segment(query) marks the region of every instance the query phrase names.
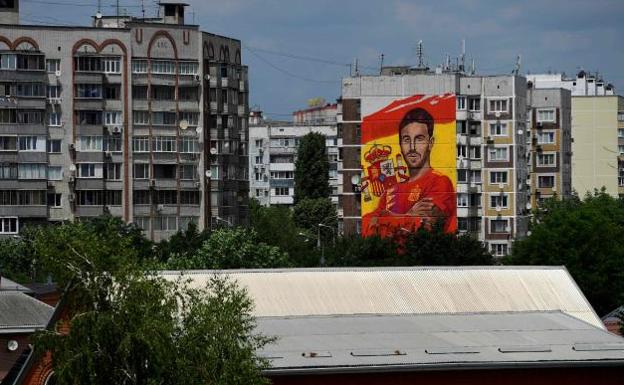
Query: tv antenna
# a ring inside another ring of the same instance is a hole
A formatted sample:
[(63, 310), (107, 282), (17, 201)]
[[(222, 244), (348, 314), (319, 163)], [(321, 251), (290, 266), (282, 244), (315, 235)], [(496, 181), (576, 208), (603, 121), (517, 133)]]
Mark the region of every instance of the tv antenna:
[(417, 53), (418, 63), (418, 68), (423, 68), (425, 67), (424, 62), (424, 56), (423, 41), (421, 40), (419, 40), (417, 46), (416, 55)]
[(515, 66), (513, 71), (512, 72), (513, 75), (519, 75), (521, 66), (521, 55), (518, 55), (517, 57)]

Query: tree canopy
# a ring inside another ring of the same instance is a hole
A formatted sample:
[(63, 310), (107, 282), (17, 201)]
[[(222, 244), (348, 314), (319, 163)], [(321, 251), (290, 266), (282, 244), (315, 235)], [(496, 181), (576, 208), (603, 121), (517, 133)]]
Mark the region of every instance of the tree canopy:
[(299, 144), (295, 166), (295, 177), (294, 198), (295, 204), (304, 199), (328, 198), (331, 193), (328, 179), (329, 177), (329, 162), (326, 150), (325, 136), (319, 133), (312, 132), (302, 137)]

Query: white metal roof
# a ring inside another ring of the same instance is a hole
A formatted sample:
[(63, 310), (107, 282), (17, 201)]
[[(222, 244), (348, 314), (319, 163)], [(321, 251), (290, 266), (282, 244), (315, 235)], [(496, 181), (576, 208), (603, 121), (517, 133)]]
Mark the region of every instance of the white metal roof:
[[(257, 317), (276, 316), (337, 315), (360, 314), (443, 314), (501, 312), (560, 311), (600, 328), (604, 326), (564, 267), (489, 267), (431, 267), (320, 269), (235, 270), (223, 271), (193, 271), (183, 272), (196, 287), (204, 286), (214, 273), (227, 274), (248, 290), (255, 303), (254, 313)], [(180, 272), (160, 272), (163, 277), (172, 280), (180, 276)]]

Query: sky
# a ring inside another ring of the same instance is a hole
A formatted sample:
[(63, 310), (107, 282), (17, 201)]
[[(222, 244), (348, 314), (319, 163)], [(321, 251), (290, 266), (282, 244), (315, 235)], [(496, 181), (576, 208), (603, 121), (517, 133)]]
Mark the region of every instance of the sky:
[[(289, 120), (293, 111), (306, 107), (309, 99), (321, 96), (331, 103), (340, 97), (340, 78), (350, 75), (356, 58), (361, 74), (378, 74), (382, 53), (385, 65), (416, 65), (416, 42), (423, 40), (425, 60), (432, 68), (442, 63), (447, 54), (457, 58), (461, 52), (461, 41), (465, 38), (468, 63), (474, 58), (478, 74), (508, 74), (513, 70), (517, 56), (521, 56), (521, 73), (564, 72), (572, 77), (581, 69), (600, 72), (606, 82), (614, 84), (618, 94), (624, 95), (624, 0), (536, 0), (514, 1), (484, 0), (314, 0), (184, 0), (191, 5), (187, 12), (187, 21), (200, 25), (202, 30), (239, 39), (243, 45), (243, 63), (249, 66), (250, 90), (250, 106), (259, 108), (273, 119)], [(22, 23), (87, 25), (97, 8), (98, 0), (20, 0)], [(141, 0), (119, 0), (121, 8), (131, 15), (141, 16)], [(100, 0), (104, 14), (115, 14), (115, 0)], [(144, 0), (146, 16), (155, 16), (154, 0)]]

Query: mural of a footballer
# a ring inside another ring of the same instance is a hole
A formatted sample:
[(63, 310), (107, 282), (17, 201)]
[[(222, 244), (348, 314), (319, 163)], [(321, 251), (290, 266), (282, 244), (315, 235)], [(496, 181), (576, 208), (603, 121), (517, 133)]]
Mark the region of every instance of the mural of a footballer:
[(443, 102), (448, 96), (436, 97), (427, 99), (421, 96), (409, 102), (385, 109), (386, 116), (381, 119), (377, 114), (378, 126), (384, 124), (383, 132), (393, 128), (397, 134), (392, 135), (394, 143), (381, 144), (374, 140), (362, 158), (365, 172), (363, 187), (363, 211), (367, 201), (371, 201), (375, 197), (376, 205), (367, 205), (373, 210), (363, 213), (363, 235), (376, 234), (384, 236), (400, 230), (412, 231), (422, 226), (429, 226), (435, 222), (440, 222), (446, 232), (453, 232), (457, 230), (456, 196), (454, 184), (449, 175), (454, 176), (455, 142), (450, 146), (448, 140), (440, 146), (447, 147), (438, 152), (438, 160), (452, 157), (453, 163), (445, 162), (439, 171), (432, 164), (432, 154), (436, 145), (436, 122), (433, 115), (429, 110), (443, 116), (445, 121), (452, 119), (447, 115), (452, 113), (453, 124), (440, 129), (452, 129), (454, 138), (454, 96), (451, 113), (445, 108)]

